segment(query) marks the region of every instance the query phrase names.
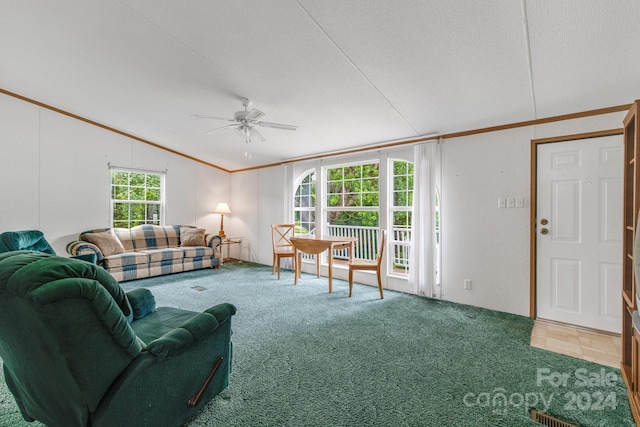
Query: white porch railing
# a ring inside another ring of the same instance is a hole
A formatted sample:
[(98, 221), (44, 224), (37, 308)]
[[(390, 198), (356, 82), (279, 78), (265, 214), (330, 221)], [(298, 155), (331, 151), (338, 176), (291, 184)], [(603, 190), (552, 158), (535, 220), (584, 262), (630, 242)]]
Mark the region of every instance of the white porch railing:
[[(342, 237), (353, 237), (359, 239), (354, 246), (354, 258), (372, 260), (376, 259), (379, 245), (379, 228), (375, 227), (358, 226), (336, 225), (327, 224), (328, 235)], [(411, 230), (407, 228), (394, 228), (389, 242), (389, 246), (393, 259), (393, 269), (397, 272), (407, 272), (409, 267), (409, 258)], [(333, 255), (335, 259), (348, 261), (349, 255), (348, 249), (334, 251)], [(303, 254), (304, 259), (313, 259), (312, 255)]]

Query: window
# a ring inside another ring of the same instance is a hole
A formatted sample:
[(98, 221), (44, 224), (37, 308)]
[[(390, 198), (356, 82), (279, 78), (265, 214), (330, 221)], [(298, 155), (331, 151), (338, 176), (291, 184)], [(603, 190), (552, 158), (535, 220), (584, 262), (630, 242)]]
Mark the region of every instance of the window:
[[(324, 210), (326, 218), (327, 234), (331, 236), (341, 236), (356, 237), (358, 240), (354, 248), (354, 258), (374, 260), (376, 258), (379, 239), (378, 231), (379, 223), (379, 162), (370, 163), (353, 164), (325, 169), (326, 177), (326, 204)], [(334, 259), (349, 260), (348, 249), (333, 252)]]
[(328, 227), (337, 226), (379, 227), (379, 163), (372, 163), (353, 165), (326, 169), (327, 184), (326, 195), (326, 210)]
[(392, 225), (392, 229), (390, 241), (393, 259), (393, 272), (397, 274), (407, 274), (409, 267), (409, 253), (411, 238), (412, 210), (413, 202), (413, 184), (414, 174), (413, 163), (400, 160), (391, 160), (392, 172), (391, 204), (390, 205)]
[[(318, 162), (315, 169), (302, 172), (294, 197), (293, 211), (298, 231), (335, 236), (357, 238), (354, 253), (354, 258), (374, 260), (377, 255), (381, 227), (387, 231), (387, 249), (385, 253), (385, 275), (392, 278), (394, 286), (404, 286), (413, 281), (410, 265), (412, 243), (420, 237), (429, 236), (430, 242), (418, 242), (433, 247), (435, 283), (437, 287), (440, 282), (441, 246), (441, 195), (438, 190), (439, 152), (436, 147), (435, 159), (431, 160), (429, 170), (434, 176), (425, 178), (431, 200), (422, 202), (429, 211), (425, 216), (430, 224), (420, 222), (420, 230), (430, 226), (430, 233), (415, 234), (414, 213), (416, 175), (416, 165), (413, 160), (416, 150), (397, 150), (381, 153), (378, 158), (360, 158), (360, 161), (338, 165), (334, 164), (322, 166)], [(349, 260), (348, 250), (335, 250), (332, 254), (334, 261)], [(416, 292), (412, 283), (406, 287), (406, 292)], [(302, 255), (305, 260), (314, 257)]]
[(294, 220), (296, 227), (295, 234), (312, 234), (315, 230), (316, 189), (315, 170), (306, 175), (298, 186), (294, 198)]
[(128, 228), (143, 224), (150, 224), (161, 225), (163, 221), (164, 191), (164, 175), (145, 172), (111, 169), (111, 191), (112, 223), (113, 227)]
[[(358, 241), (356, 245), (354, 257), (364, 259), (375, 259), (377, 255), (380, 221), (380, 165), (378, 161), (372, 161), (324, 168), (325, 178), (324, 195), (316, 187), (316, 171), (306, 171), (296, 190), (293, 209), (297, 233), (304, 234), (316, 232), (316, 194), (324, 201), (323, 211), (324, 225), (323, 233), (333, 236), (357, 237)], [(411, 234), (413, 194), (414, 166), (412, 162), (403, 160), (390, 160), (387, 175), (389, 200), (384, 202), (384, 208), (389, 210), (389, 228), (390, 257), (393, 263), (393, 274), (408, 275)], [(334, 259), (348, 259), (348, 250), (334, 251)]]

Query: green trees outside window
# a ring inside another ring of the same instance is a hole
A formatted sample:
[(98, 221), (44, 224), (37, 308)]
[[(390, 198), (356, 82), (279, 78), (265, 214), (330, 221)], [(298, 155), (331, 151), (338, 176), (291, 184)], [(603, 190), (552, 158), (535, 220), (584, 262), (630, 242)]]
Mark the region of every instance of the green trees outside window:
[(326, 192), (327, 220), (330, 225), (343, 225), (379, 227), (379, 163), (369, 163), (367, 164), (359, 164), (327, 169), (327, 185)]
[(295, 234), (307, 234), (312, 233), (315, 229), (316, 188), (316, 181), (315, 172), (313, 171), (305, 176), (299, 185), (294, 196), (294, 218), (296, 227)]
[(129, 228), (143, 224), (153, 224), (158, 225), (162, 224), (163, 184), (163, 175), (157, 174), (113, 169), (111, 173), (111, 201), (113, 216), (112, 227)]
[[(411, 239), (414, 179), (414, 164), (409, 161), (393, 159), (389, 161), (388, 171), (381, 182), (380, 165), (377, 161), (324, 168), (326, 186), (316, 188), (316, 171), (309, 171), (304, 175), (294, 194), (294, 215), (297, 235), (315, 232), (316, 222), (316, 196), (325, 203), (323, 207), (327, 229), (321, 232), (333, 235), (355, 237), (359, 240), (356, 246), (356, 256), (366, 259), (374, 259), (378, 248), (380, 220), (380, 208), (388, 209), (389, 217), (388, 233), (393, 272), (397, 274), (407, 274), (409, 269), (409, 256)], [(380, 190), (383, 185), (388, 187), (389, 200), (381, 201)], [(333, 254), (334, 258), (346, 256), (338, 251)]]
[(392, 230), (390, 241), (392, 243), (393, 255), (393, 265), (394, 271), (399, 272), (408, 273), (409, 265), (408, 265), (411, 235), (412, 216), (414, 175), (414, 165), (410, 162), (399, 160), (393, 160), (393, 166), (392, 184), (391, 195), (391, 208)]

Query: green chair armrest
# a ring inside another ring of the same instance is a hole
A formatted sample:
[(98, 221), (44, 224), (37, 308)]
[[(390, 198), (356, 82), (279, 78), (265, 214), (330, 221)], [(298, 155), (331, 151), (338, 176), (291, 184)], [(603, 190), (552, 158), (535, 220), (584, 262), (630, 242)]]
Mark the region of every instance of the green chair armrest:
[(97, 255), (94, 253), (86, 253), (75, 256), (72, 256), (71, 258), (80, 260), (95, 264), (97, 263)]
[(138, 320), (153, 312), (156, 308), (156, 302), (152, 292), (145, 288), (138, 288), (126, 293), (126, 296), (132, 308), (133, 316), (133, 320)]
[(178, 327), (149, 343), (147, 347), (147, 351), (155, 356), (160, 361), (161, 361), (185, 350), (193, 343), (201, 340), (212, 333), (223, 323), (230, 319), (230, 317), (236, 313), (236, 307), (228, 303), (223, 303), (210, 308), (202, 313), (196, 315)]

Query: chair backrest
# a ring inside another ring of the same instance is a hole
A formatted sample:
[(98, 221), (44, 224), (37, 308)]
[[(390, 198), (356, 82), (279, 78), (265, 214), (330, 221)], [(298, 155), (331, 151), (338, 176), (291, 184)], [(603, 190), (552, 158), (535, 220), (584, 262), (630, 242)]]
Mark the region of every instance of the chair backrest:
[(272, 243), (274, 252), (282, 250), (289, 250), (293, 249), (293, 245), (289, 239), (295, 235), (295, 224), (272, 224)]
[(142, 346), (128, 323), (128, 317), (132, 317), (131, 307), (122, 289), (112, 276), (100, 267), (86, 262), (37, 252), (15, 251), (0, 254), (0, 352), (7, 386), (14, 395), (21, 411), (49, 425), (88, 425), (88, 418), (117, 378), (142, 351)]
[(381, 234), (380, 238), (379, 247), (377, 258), (377, 262), (378, 268), (381, 264), (383, 259), (384, 250), (385, 248), (386, 234), (386, 230), (381, 230), (380, 234)]
[(0, 252), (27, 250), (42, 252), (55, 255), (54, 250), (45, 238), (43, 233), (38, 230), (24, 230), (22, 231), (8, 231), (0, 234)]

